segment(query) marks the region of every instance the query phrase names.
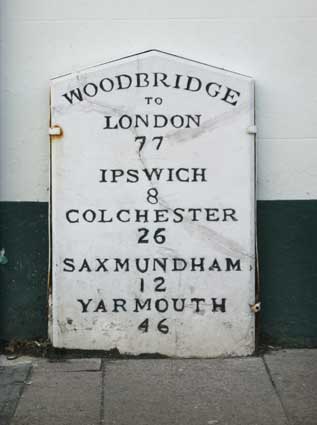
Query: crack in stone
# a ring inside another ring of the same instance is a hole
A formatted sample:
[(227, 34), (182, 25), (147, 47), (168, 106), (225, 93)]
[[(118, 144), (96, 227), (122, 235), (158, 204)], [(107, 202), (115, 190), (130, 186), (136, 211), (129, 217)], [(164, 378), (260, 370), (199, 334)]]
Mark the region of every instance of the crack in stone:
[(194, 139), (207, 132), (209, 133), (217, 128), (226, 124), (234, 119), (238, 118), (240, 114), (250, 109), (250, 104), (246, 102), (237, 107), (236, 109), (224, 112), (203, 122), (199, 128), (189, 128), (181, 129), (174, 131), (168, 132), (165, 137), (172, 142), (185, 142)]

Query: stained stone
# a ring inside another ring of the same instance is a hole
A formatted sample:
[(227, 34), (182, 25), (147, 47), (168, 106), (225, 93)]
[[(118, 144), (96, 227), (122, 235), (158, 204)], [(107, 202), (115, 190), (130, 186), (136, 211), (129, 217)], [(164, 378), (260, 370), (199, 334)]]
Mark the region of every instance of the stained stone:
[(246, 130), (254, 124), (253, 80), (248, 77), (166, 53), (153, 50), (54, 79), (51, 84), (51, 126), (60, 126), (63, 135), (51, 139), (52, 184), (53, 344), (57, 347), (110, 350), (115, 348), (122, 353), (156, 353), (179, 357), (214, 357), (252, 354), (254, 347), (254, 314), (249, 306), (255, 303), (254, 284), (254, 136)]

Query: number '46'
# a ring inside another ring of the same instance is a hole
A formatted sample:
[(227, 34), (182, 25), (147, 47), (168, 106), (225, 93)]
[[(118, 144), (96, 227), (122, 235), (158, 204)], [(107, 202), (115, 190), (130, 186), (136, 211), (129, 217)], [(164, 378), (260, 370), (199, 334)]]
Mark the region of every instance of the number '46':
[[(157, 327), (158, 331), (164, 334), (167, 334), (169, 331), (169, 329), (167, 325), (163, 323), (168, 319), (162, 319), (157, 325)], [(138, 327), (138, 329), (144, 333), (147, 333), (149, 329), (149, 320), (147, 317)]]

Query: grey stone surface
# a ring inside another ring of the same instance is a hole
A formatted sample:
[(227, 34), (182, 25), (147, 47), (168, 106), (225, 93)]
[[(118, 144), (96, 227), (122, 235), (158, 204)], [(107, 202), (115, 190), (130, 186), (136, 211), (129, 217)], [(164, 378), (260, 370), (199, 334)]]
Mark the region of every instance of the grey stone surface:
[(0, 355), (0, 367), (3, 366), (8, 366), (27, 365), (32, 365), (32, 362), (34, 358), (27, 356), (16, 356), (16, 358), (12, 359), (10, 359), (10, 356), (4, 355)]
[[(31, 364), (22, 359), (18, 359), (0, 368), (0, 425), (98, 425), (102, 423), (107, 425), (315, 425), (317, 414), (316, 384), (317, 380), (317, 350), (288, 350), (265, 355), (266, 369), (262, 358), (194, 360), (106, 360), (103, 372), (100, 359), (80, 359), (61, 361), (51, 361), (43, 359), (32, 359), (33, 368), (32, 375), (28, 374)], [(10, 420), (15, 410), (14, 419)]]
[(317, 425), (317, 350), (307, 350), (289, 350), (274, 352), (265, 356), (265, 360), (270, 372), (273, 381), (289, 419), (290, 424), (295, 425)]
[(245, 358), (241, 359), (183, 360), (133, 360), (107, 361), (105, 371), (104, 405), (103, 420), (105, 425), (215, 425), (283, 425), (287, 423), (281, 404), (272, 386), (261, 358)]
[(35, 365), (35, 367), (38, 366), (43, 370), (47, 370), (49, 372), (73, 372), (80, 371), (78, 372), (101, 371), (101, 359), (93, 359), (95, 358), (87, 359), (76, 359), (54, 360), (48, 360), (40, 359)]
[(0, 425), (6, 425), (10, 423), (10, 420), (14, 413), (30, 370), (32, 364), (23, 364), (25, 365), (9, 366), (0, 366)]
[(102, 373), (100, 369), (100, 362), (83, 359), (82, 361), (61, 362), (61, 363), (45, 361), (40, 361), (34, 366), (30, 385), (26, 386), (11, 425), (82, 425), (99, 425), (100, 421), (101, 387), (101, 379)]
[(26, 356), (17, 357), (16, 359), (12, 360), (8, 360), (6, 356), (0, 354), (0, 366), (14, 366), (22, 364), (33, 364), (34, 367), (40, 367), (43, 369), (47, 368), (51, 371), (66, 371), (95, 371), (101, 369), (101, 359), (94, 358), (62, 359), (64, 358), (56, 359), (52, 359), (38, 358)]

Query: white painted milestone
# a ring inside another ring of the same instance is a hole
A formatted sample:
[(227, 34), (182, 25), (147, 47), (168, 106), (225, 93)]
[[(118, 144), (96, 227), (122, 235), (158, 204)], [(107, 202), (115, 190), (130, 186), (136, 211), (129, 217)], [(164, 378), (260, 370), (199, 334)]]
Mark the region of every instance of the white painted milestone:
[(247, 129), (254, 124), (253, 80), (248, 77), (158, 51), (149, 51), (51, 80), (51, 127), (60, 126), (63, 135), (51, 137), (52, 191), (52, 210), (53, 344), (57, 347), (111, 350), (134, 354), (153, 353), (182, 357), (208, 357), (251, 354), (254, 349), (254, 314), (250, 308), (254, 301), (254, 244), (254, 135), (248, 134)]

